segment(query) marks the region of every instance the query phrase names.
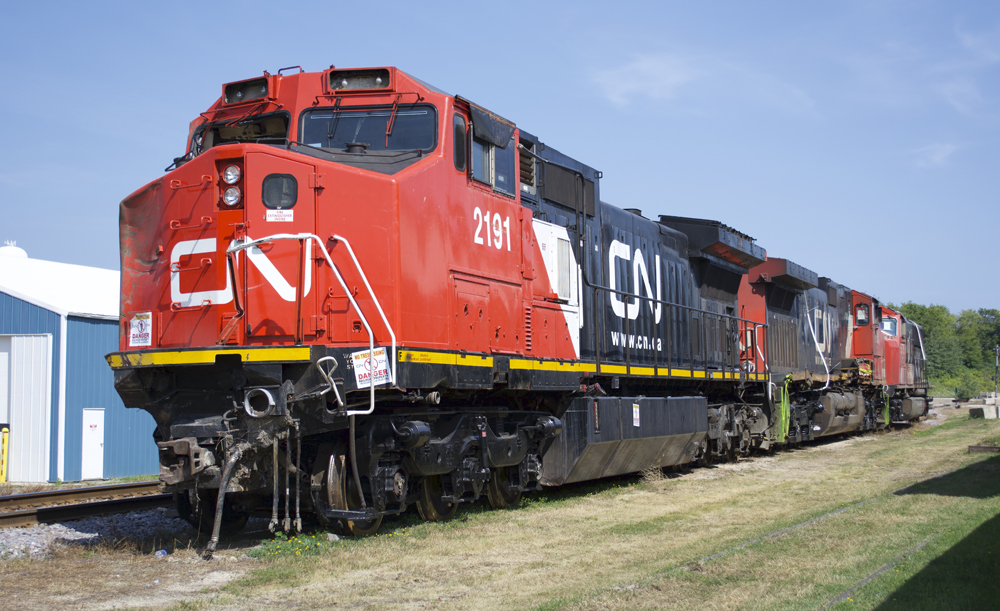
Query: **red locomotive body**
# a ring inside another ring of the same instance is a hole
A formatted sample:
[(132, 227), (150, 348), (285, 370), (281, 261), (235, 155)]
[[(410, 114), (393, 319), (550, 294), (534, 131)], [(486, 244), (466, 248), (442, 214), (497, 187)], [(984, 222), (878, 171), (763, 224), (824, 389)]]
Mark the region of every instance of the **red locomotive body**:
[(876, 384), (884, 384), (886, 379), (886, 371), (884, 337), (881, 331), (881, 308), (876, 300), (865, 294), (853, 290), (853, 320), (852, 347), (851, 356), (859, 361), (862, 374)]
[[(152, 342), (134, 345), (123, 332), (121, 349), (224, 345), (263, 346), (291, 344), (368, 345), (367, 333), (358, 312), (354, 312), (320, 250), (326, 248), (371, 325), (377, 344), (392, 343), (388, 329), (377, 314), (375, 294), (399, 345), (417, 348), (578, 359), (563, 316), (544, 316), (546, 340), (526, 345), (522, 311), (536, 300), (544, 303), (554, 292), (545, 273), (534, 274), (534, 262), (543, 260), (521, 207), (517, 187), (495, 188), (455, 166), (456, 146), (464, 150), (471, 105), (429, 88), (394, 68), (275, 76), (235, 85), (267, 88), (266, 97), (228, 102), (225, 95), (192, 128), (192, 139), (201, 141), (205, 151), (125, 200), (123, 207), (123, 268), (129, 290), (123, 292), (122, 311), (125, 322), (147, 315), (153, 330)], [(346, 131), (352, 122), (360, 130), (348, 135), (369, 159), (353, 166), (319, 160), (304, 139), (318, 139), (322, 129)], [(282, 240), (251, 247), (230, 274), (227, 251), (231, 246), (274, 234), (317, 235), (321, 240)], [(331, 89), (328, 83), (369, 73), (384, 74), (387, 85), (380, 89)], [(153, 268), (170, 276), (170, 284), (143, 281)], [(294, 151), (265, 143), (278, 138), (301, 142)], [(513, 184), (518, 151), (510, 146), (513, 165), (502, 178)], [(239, 199), (230, 205), (222, 198), (228, 189), (238, 189)], [(239, 177), (230, 185), (222, 175), (228, 167)], [(201, 125), (220, 125), (203, 134)], [(348, 243), (361, 267), (354, 266)], [(234, 294), (242, 313), (234, 312)], [(462, 124), (459, 134), (447, 128)], [(169, 260), (169, 272), (158, 265)]]
[[(190, 125), (187, 149), (163, 175), (121, 202), (122, 320), (120, 351), (107, 356), (124, 403), (154, 415), (163, 486), (175, 493), (181, 515), (213, 532), (212, 550), (223, 527), (237, 528), (253, 511), (271, 515), (271, 529), (300, 527), (303, 510), (358, 535), (375, 531), (383, 517), (413, 506), (428, 520), (448, 519), (459, 504), (485, 495), (496, 508), (516, 505), (523, 490), (729, 456), (827, 434), (879, 426), (871, 391), (860, 388), (857, 360), (878, 363), (869, 385), (885, 378), (878, 320), (855, 326), (853, 352), (847, 331), (852, 310), (878, 316), (873, 300), (849, 290), (783, 259), (769, 259), (753, 239), (716, 221), (664, 216), (655, 221), (600, 201), (600, 172), (563, 154), (508, 121), (461, 97), (449, 95), (394, 68), (331, 69), (321, 72), (268, 75), (224, 85), (222, 97)], [(907, 363), (922, 372), (922, 356), (910, 350)], [(917, 397), (922, 378), (895, 398)], [(914, 398), (903, 414), (914, 418), (922, 404)]]

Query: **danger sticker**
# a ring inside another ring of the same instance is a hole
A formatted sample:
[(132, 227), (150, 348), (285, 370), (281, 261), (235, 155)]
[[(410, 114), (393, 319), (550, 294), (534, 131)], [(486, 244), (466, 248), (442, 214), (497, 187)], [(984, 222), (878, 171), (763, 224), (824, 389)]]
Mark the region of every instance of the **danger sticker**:
[(374, 384), (378, 385), (392, 382), (385, 348), (376, 348), (371, 359), (368, 350), (352, 353), (352, 362), (358, 389), (369, 388), (374, 380)]
[(632, 404), (633, 416), (633, 427), (640, 427), (640, 409), (638, 404)]
[(152, 335), (151, 312), (136, 313), (130, 321), (129, 347), (148, 347), (152, 346)]
[(266, 215), (266, 222), (293, 222), (294, 216), (294, 210), (267, 210)]

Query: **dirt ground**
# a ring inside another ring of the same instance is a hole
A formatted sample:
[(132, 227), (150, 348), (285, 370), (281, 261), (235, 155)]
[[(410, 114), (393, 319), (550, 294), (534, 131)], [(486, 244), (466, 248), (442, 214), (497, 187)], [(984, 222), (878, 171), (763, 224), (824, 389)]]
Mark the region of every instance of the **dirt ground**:
[(200, 559), (195, 548), (178, 550), (162, 560), (137, 550), (63, 548), (48, 560), (0, 561), (0, 607), (42, 611), (124, 609), (354, 608), (359, 609), (630, 608), (629, 599), (652, 608), (759, 608), (769, 602), (775, 593), (766, 590), (708, 596), (714, 588), (685, 593), (684, 587), (663, 592), (661, 576), (684, 566), (699, 572), (705, 559), (733, 552), (749, 541), (839, 508), (875, 498), (891, 498), (892, 491), (958, 468), (972, 460), (963, 452), (983, 431), (917, 438), (913, 432), (928, 429), (968, 410), (938, 407), (930, 422), (899, 432), (850, 437), (752, 459), (674, 474), (654, 474), (546, 494), (518, 510), (498, 512), (464, 509), (451, 524), (416, 524), (401, 536), (391, 520), (383, 526), (383, 535), (307, 558), (252, 559), (245, 554), (265, 536), (261, 532), (222, 547), (211, 562)]
[(217, 595), (221, 587), (259, 567), (261, 563), (245, 555), (246, 550), (257, 544), (264, 533), (232, 542), (208, 561), (202, 559), (195, 548), (174, 550), (167, 558), (157, 558), (147, 551), (122, 551), (134, 546), (127, 543), (104, 544), (89, 548), (72, 545), (57, 546), (54, 555), (44, 560), (17, 559), (0, 562), (0, 608), (30, 611), (61, 611), (67, 609), (90, 609), (95, 610), (145, 608), (155, 609), (166, 608), (183, 601), (192, 601)]

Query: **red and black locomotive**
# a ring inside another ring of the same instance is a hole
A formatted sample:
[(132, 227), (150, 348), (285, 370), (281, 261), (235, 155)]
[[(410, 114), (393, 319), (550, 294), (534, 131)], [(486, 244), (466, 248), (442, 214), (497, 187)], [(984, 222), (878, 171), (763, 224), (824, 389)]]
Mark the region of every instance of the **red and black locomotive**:
[(164, 487), (176, 493), (181, 513), (218, 534), (256, 512), (272, 515), (272, 528), (300, 528), (305, 512), (359, 535), (376, 531), (383, 516), (415, 506), (426, 520), (448, 519), (460, 503), (486, 495), (493, 507), (513, 507), (524, 490), (725, 457), (830, 434), (883, 427), (922, 415), (926, 385), (919, 328), (874, 300), (784, 260), (770, 259), (752, 238), (718, 222), (671, 216), (649, 221), (640, 211), (613, 207), (601, 200), (599, 172), (549, 147), (513, 123), (462, 97), (449, 95), (394, 68), (330, 70), (277, 74), (226, 84), (221, 98), (191, 124), (186, 152), (159, 178), (121, 202), (121, 350), (108, 356), (124, 404), (152, 413)]

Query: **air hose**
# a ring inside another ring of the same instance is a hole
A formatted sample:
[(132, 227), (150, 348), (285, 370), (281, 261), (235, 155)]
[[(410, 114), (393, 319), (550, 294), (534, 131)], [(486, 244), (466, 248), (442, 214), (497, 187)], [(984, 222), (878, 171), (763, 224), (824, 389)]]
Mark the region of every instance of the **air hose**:
[(791, 374), (787, 374), (782, 383), (778, 388), (779, 408), (779, 424), (776, 437), (778, 443), (785, 443), (788, 434), (790, 421), (790, 401), (788, 387), (792, 379)]

